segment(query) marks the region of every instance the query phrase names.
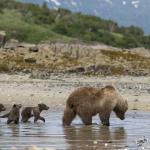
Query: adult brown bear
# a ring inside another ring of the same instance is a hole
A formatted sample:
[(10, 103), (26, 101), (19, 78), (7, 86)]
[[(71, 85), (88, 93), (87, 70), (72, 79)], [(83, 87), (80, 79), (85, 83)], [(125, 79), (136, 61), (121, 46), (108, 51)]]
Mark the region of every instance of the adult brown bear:
[(69, 126), (77, 114), (82, 120), (85, 125), (89, 125), (92, 124), (92, 116), (94, 116), (97, 114), (99, 114), (100, 119), (103, 125), (105, 125), (109, 126), (109, 120), (111, 112), (114, 111), (118, 117), (122, 120), (125, 119), (125, 112), (126, 112), (128, 108), (128, 104), (126, 100), (125, 101), (113, 86), (112, 86), (109, 85), (102, 88), (85, 87), (75, 90), (69, 97), (66, 103), (66, 107), (64, 111), (63, 120), (63, 125), (65, 126)]

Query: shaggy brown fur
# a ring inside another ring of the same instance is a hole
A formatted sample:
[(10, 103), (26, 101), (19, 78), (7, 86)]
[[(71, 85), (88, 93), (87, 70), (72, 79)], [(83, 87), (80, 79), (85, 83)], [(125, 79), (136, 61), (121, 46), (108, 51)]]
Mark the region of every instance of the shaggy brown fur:
[(24, 122), (24, 123), (28, 121), (31, 117), (34, 117), (34, 121), (35, 123), (38, 119), (43, 121), (44, 123), (45, 121), (45, 119), (44, 118), (40, 116), (40, 113), (44, 110), (48, 110), (49, 108), (47, 105), (43, 104), (38, 104), (38, 106), (34, 107), (26, 107), (23, 109), (21, 114), (22, 118), (22, 122)]
[(108, 86), (105, 87), (100, 89), (98, 88), (86, 87), (80, 88), (74, 91), (69, 97), (66, 103), (66, 107), (64, 111), (63, 120), (63, 125), (66, 126), (70, 125), (72, 121), (75, 117), (77, 115), (80, 117), (85, 125), (89, 125), (92, 124), (92, 116), (94, 116), (97, 114), (99, 114), (100, 119), (103, 125), (105, 125), (109, 126), (109, 120), (111, 112), (114, 111), (118, 117), (122, 120), (125, 119), (125, 112), (127, 111), (128, 107), (127, 101), (122, 98), (113, 86), (108, 85)]
[(6, 109), (3, 104), (0, 104), (0, 112), (3, 111), (7, 110)]
[(17, 105), (19, 104), (14, 104), (10, 112), (0, 117), (3, 118), (8, 118), (7, 123), (7, 124), (11, 124), (9, 123), (14, 122), (16, 124), (20, 123), (19, 122), (20, 114), (20, 108), (23, 106), (21, 104)]

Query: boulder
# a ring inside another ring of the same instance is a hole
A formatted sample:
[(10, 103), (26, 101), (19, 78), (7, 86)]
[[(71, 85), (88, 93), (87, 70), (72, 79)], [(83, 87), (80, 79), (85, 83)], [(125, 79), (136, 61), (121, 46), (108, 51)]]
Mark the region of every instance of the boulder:
[(36, 46), (35, 44), (25, 43), (19, 43), (18, 47), (26, 48), (29, 49), (33, 47), (37, 47)]
[(107, 75), (111, 75), (111, 67), (110, 66), (98, 64), (98, 65), (95, 66), (95, 72), (100, 74)]
[(46, 71), (41, 71), (35, 70), (31, 72), (30, 78), (35, 79), (40, 79), (45, 80), (50, 78), (50, 72)]
[(26, 55), (24, 58), (24, 61), (28, 63), (36, 63), (36, 58), (34, 56), (30, 55)]
[(29, 50), (31, 52), (38, 52), (39, 50), (40, 49), (36, 46), (32, 46), (34, 47), (30, 47)]
[(18, 47), (19, 43), (19, 41), (15, 39), (11, 39), (7, 42), (6, 43), (4, 47), (6, 49), (14, 50)]
[(81, 66), (77, 66), (79, 67), (72, 68), (66, 71), (69, 73), (84, 73), (85, 72), (85, 68)]
[(94, 72), (95, 72), (96, 65), (95, 67), (94, 63), (93, 65), (90, 65), (86, 67), (86, 71), (87, 73)]

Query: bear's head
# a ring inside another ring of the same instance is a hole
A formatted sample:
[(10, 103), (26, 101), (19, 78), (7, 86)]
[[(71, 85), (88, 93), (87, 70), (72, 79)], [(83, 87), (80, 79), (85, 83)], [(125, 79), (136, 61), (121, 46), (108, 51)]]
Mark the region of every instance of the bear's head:
[(48, 110), (49, 108), (46, 104), (42, 103), (41, 103), (39, 104), (38, 105), (38, 106), (41, 111), (44, 110)]
[(15, 104), (14, 103), (13, 108), (19, 109), (23, 106), (20, 104)]
[(110, 85), (105, 86), (103, 89), (102, 89), (105, 94), (106, 95), (115, 100), (116, 101), (116, 105), (114, 109), (113, 110), (116, 114), (116, 116), (122, 120), (126, 119), (125, 118), (125, 114), (128, 109), (128, 105), (127, 100), (124, 99), (119, 93), (116, 88)]
[(126, 119), (125, 118), (125, 114), (128, 109), (128, 105), (127, 100), (120, 100), (122, 101), (118, 101), (118, 102), (115, 108), (114, 109), (115, 114), (116, 112), (116, 116), (122, 120)]
[(0, 112), (3, 111), (7, 110), (6, 109), (3, 104), (0, 104)]

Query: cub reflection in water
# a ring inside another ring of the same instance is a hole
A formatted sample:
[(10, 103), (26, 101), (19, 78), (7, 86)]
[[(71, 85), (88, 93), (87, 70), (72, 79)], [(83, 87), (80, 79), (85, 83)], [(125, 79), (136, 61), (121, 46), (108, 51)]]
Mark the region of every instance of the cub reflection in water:
[(68, 127), (64, 128), (64, 133), (66, 140), (67, 145), (68, 143), (68, 150), (73, 150), (80, 149), (84, 150), (101, 149), (106, 149), (106, 148), (111, 150), (116, 149), (120, 149), (126, 147), (127, 143), (127, 137), (125, 129), (121, 127), (110, 128), (105, 126), (86, 126), (78, 128), (74, 127)]

